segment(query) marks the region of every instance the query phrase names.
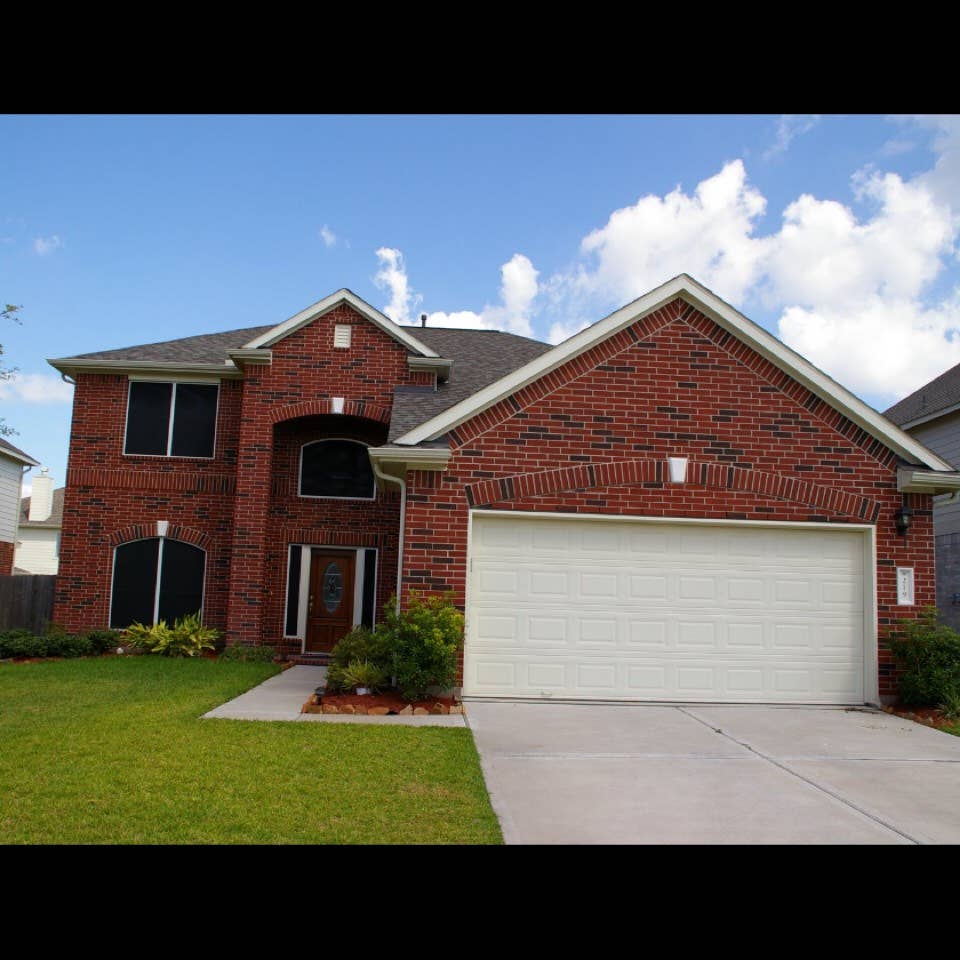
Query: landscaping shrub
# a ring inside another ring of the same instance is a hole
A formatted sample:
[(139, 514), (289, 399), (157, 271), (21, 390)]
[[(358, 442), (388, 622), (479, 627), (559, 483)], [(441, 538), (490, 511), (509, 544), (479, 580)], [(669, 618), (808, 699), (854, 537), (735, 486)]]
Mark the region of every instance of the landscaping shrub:
[(4, 639), (0, 645), (0, 649), (4, 658), (27, 657), (25, 658), (47, 657), (49, 645), (46, 638), (33, 635), (29, 630), (16, 630), (4, 635)]
[(220, 654), (219, 659), (224, 661), (235, 662), (272, 662), (276, 657), (276, 648), (271, 646), (236, 644), (231, 644), (226, 646)]
[(901, 620), (888, 639), (888, 645), (903, 673), (899, 683), (898, 693), (903, 704), (914, 706), (940, 706), (960, 697), (960, 634), (939, 622), (937, 608), (929, 607), (923, 610), (920, 617), (915, 620)]
[(146, 626), (140, 623), (134, 623), (125, 631), (128, 642), (136, 649), (151, 653), (174, 657), (197, 656), (204, 650), (215, 650), (215, 642), (220, 636), (220, 632), (214, 628), (203, 627), (198, 613), (178, 618), (170, 628), (164, 619), (151, 626)]
[(115, 650), (122, 643), (122, 632), (106, 629), (94, 629), (89, 631), (84, 635), (90, 646), (90, 653), (94, 655), (98, 655)]
[(90, 655), (92, 651), (92, 645), (87, 635), (76, 635), (64, 634), (47, 637), (47, 656), (53, 657), (58, 656), (66, 658), (72, 658)]
[(431, 596), (424, 598), (412, 590), (406, 609), (398, 614), (392, 597), (384, 611), (383, 632), (388, 636), (393, 656), (392, 670), (397, 688), (405, 700), (422, 700), (431, 686), (447, 688), (453, 685), (457, 672), (457, 655), (463, 643), (464, 616), (453, 605), (448, 597)]
[(386, 683), (387, 675), (382, 668), (367, 660), (352, 660), (343, 670), (342, 679), (348, 689), (353, 690), (359, 687), (367, 688), (375, 692)]
[(393, 654), (391, 638), (386, 632), (383, 624), (378, 624), (376, 630), (372, 631), (364, 626), (355, 627), (336, 644), (331, 652), (331, 658), (326, 677), (326, 687), (332, 692), (349, 690), (353, 687), (345, 675), (350, 664), (363, 661), (380, 670), (386, 679), (393, 671)]

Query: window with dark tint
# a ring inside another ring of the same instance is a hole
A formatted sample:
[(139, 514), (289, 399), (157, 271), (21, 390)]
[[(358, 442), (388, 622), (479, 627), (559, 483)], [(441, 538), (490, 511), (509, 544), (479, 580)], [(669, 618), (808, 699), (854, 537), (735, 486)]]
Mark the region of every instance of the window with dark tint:
[(201, 549), (180, 541), (163, 538), (149, 538), (120, 545), (115, 549), (110, 626), (123, 629), (135, 621), (150, 625), (163, 618), (169, 623), (182, 616), (202, 611), (205, 555)]
[[(126, 437), (124, 452), (128, 454), (213, 458), (214, 448), (218, 387), (214, 384), (176, 383), (161, 383), (145, 381), (132, 381), (130, 385)], [(169, 430), (172, 416), (174, 429)]]
[(377, 551), (373, 549), (363, 550), (364, 560), (362, 607), (361, 623), (365, 626), (372, 629), (374, 625), (375, 605), (376, 561)]
[(171, 454), (175, 456), (212, 458), (214, 454), (214, 444), (218, 386), (203, 384), (177, 383), (174, 411), (174, 424)]
[(172, 383), (131, 382), (130, 386), (125, 453), (133, 454), (166, 455), (169, 436), (169, 422), (172, 392)]
[(306, 445), (302, 448), (300, 496), (308, 496), (371, 499), (374, 495), (374, 479), (366, 446), (360, 442), (345, 440), (325, 440)]
[(126, 543), (116, 548), (114, 565), (111, 618), (110, 622), (113, 627), (124, 628), (135, 622), (149, 624), (154, 622), (156, 583), (159, 547), (159, 538), (152, 538)]
[(205, 558), (204, 552), (195, 546), (177, 540), (165, 539), (163, 543), (158, 610), (158, 619), (163, 619), (172, 624), (177, 618), (200, 612), (202, 608)]
[(302, 550), (301, 545), (291, 545), (288, 566), (287, 606), (285, 620), (285, 636), (297, 636), (299, 613), (300, 585)]

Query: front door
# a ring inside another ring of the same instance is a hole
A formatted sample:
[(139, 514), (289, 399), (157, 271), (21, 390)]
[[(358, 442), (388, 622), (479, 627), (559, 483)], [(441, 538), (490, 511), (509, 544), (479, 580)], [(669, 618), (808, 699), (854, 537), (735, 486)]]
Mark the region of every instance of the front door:
[(338, 641), (354, 627), (354, 587), (356, 552), (321, 549), (312, 549), (311, 554), (310, 583), (305, 650), (312, 652), (329, 652)]

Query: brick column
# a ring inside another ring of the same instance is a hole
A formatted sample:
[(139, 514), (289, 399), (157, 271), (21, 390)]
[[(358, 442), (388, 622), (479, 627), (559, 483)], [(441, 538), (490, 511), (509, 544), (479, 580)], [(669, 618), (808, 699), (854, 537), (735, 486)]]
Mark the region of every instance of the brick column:
[(0, 541), (0, 575), (11, 575), (13, 571), (14, 555), (14, 544), (6, 541)]
[(268, 514), (271, 495), (273, 428), (262, 406), (258, 411), (250, 408), (258, 399), (249, 382), (245, 385), (239, 442), (233, 524), (233, 534), (227, 624), (227, 641), (231, 643), (258, 644), (262, 641)]

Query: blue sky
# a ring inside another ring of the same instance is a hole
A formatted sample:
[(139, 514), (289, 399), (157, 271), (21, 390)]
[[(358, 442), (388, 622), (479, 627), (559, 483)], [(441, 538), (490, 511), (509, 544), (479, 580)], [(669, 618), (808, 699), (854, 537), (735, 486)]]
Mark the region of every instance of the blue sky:
[(865, 116), (370, 116), (19, 116), (0, 119), (0, 300), (22, 305), (22, 325), (2, 324), (3, 364), (20, 368), (16, 379), (0, 384), (0, 415), (20, 432), (10, 440), (47, 464), (60, 485), (65, 479), (71, 395), (46, 358), (283, 320), (342, 285), (404, 322), (428, 312), (431, 324), (494, 326), (555, 342), (681, 271), (689, 272), (881, 410), (960, 360), (960, 276), (955, 249), (960, 211), (960, 119)]

